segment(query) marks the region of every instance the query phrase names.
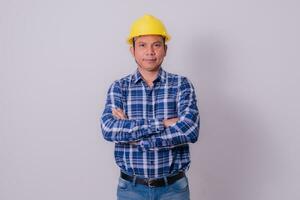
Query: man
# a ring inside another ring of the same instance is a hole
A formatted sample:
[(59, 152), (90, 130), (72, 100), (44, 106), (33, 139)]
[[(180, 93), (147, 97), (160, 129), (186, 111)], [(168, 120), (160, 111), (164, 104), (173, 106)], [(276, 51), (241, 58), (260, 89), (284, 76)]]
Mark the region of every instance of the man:
[(121, 171), (118, 187), (117, 194), (119, 200), (134, 200), (161, 199), (184, 200), (189, 199), (189, 190), (188, 181), (185, 173), (188, 169), (190, 162), (189, 143), (197, 142), (199, 129), (199, 117), (194, 87), (187, 78), (164, 71), (161, 66), (168, 50), (166, 43), (170, 38), (163, 23), (158, 19), (150, 15), (146, 15), (133, 22), (128, 40), (130, 50), (137, 64), (137, 69), (134, 73), (114, 82), (108, 91), (106, 104), (101, 119), (101, 126), (103, 135), (106, 140), (115, 142), (115, 160)]

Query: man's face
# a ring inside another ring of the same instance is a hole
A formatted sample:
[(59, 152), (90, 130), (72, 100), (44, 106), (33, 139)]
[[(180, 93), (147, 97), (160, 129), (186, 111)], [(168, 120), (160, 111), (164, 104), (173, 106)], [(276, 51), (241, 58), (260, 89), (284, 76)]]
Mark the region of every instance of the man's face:
[(162, 63), (166, 54), (167, 48), (164, 43), (162, 36), (154, 35), (145, 35), (147, 36), (143, 36), (137, 37), (135, 39), (135, 47), (131, 47), (130, 50), (140, 68), (143, 70), (148, 71), (157, 71)]

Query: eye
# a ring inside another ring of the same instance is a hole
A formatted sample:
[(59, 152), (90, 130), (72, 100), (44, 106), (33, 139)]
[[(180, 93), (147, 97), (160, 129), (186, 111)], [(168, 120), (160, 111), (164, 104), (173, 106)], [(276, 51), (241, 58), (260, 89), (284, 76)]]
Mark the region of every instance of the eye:
[(141, 43), (137, 46), (141, 47), (145, 47), (145, 44)]
[(161, 43), (157, 43), (156, 42), (155, 47), (161, 47), (162, 46)]

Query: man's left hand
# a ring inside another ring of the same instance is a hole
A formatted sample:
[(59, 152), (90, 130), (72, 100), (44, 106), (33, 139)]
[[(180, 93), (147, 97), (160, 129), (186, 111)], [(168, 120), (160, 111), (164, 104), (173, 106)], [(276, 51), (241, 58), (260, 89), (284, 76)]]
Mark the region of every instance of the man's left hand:
[(170, 118), (172, 119), (167, 119), (163, 120), (163, 123), (165, 127), (168, 127), (175, 124), (179, 119), (180, 118)]

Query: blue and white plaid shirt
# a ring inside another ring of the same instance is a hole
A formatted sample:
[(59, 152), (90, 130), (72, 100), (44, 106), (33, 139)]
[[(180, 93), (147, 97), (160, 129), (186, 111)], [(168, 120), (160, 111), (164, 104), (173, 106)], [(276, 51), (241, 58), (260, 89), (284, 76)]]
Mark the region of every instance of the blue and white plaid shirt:
[[(186, 171), (190, 163), (189, 143), (197, 142), (199, 130), (199, 115), (194, 88), (189, 80), (185, 77), (169, 73), (160, 68), (158, 76), (153, 83), (153, 87), (149, 87), (143, 79), (138, 70), (134, 73), (114, 82), (108, 91), (106, 104), (100, 121), (103, 135), (106, 140), (115, 142), (115, 161), (122, 171), (128, 174), (146, 178), (157, 178), (171, 175), (181, 171)], [(121, 108), (129, 119), (119, 119), (113, 116), (112, 112), (112, 108)], [(179, 117), (179, 121), (175, 124), (165, 128), (162, 120)]]

